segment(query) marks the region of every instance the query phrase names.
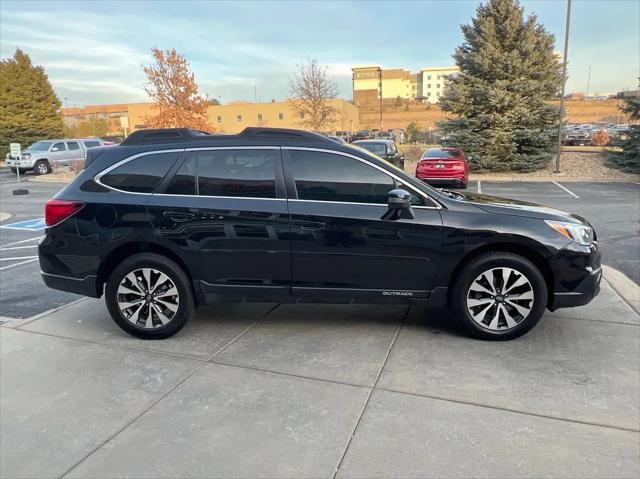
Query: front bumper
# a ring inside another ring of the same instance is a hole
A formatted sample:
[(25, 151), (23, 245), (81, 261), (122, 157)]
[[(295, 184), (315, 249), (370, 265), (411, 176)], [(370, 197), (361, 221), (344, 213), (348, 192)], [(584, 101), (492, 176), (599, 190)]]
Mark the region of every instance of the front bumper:
[(602, 268), (597, 268), (581, 281), (574, 291), (570, 292), (555, 292), (552, 303), (548, 308), (552, 311), (562, 308), (581, 306), (589, 303), (600, 293), (600, 284), (602, 277)]
[(573, 243), (558, 252), (550, 262), (554, 278), (554, 291), (548, 306), (551, 311), (561, 308), (573, 307), (585, 305), (595, 298), (599, 292), (602, 277), (601, 256), (597, 242), (588, 247)]

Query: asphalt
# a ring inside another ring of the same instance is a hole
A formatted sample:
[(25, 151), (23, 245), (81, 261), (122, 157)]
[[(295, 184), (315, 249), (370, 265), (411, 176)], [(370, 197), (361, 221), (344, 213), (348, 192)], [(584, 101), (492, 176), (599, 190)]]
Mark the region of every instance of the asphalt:
[(451, 327), (446, 312), (398, 306), (363, 305), (223, 304), (200, 310), (177, 336), (163, 341), (142, 341), (126, 335), (112, 322), (101, 300), (85, 299), (24, 324), (7, 323), (0, 328), (0, 370), (2, 407), (0, 413), (0, 477), (125, 477), (148, 478), (173, 477), (315, 478), (434, 477), (612, 477), (637, 478), (640, 471), (640, 318), (604, 282), (602, 293), (589, 306), (545, 315), (534, 331), (512, 342), (482, 342), (461, 335)]

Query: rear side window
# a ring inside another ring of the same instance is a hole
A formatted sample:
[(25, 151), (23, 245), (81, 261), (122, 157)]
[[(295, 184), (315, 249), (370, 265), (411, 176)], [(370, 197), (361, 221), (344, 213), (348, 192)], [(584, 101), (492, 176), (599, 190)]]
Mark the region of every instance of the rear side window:
[(67, 142), (67, 146), (70, 151), (79, 150), (80, 148), (77, 142)]
[(100, 146), (100, 143), (97, 141), (85, 141), (84, 144), (87, 149), (96, 147)]
[(101, 176), (98, 180), (105, 185), (123, 191), (139, 193), (152, 193), (180, 155), (180, 152), (173, 152), (169, 153), (157, 153), (145, 155), (131, 160)]
[(170, 194), (196, 194), (204, 196), (275, 198), (276, 194), (275, 167), (279, 150), (269, 149), (262, 150), (252, 149), (198, 151), (191, 153), (185, 162), (180, 168), (169, 185), (166, 192)]
[(389, 191), (395, 188), (395, 183), (392, 177), (371, 166), (351, 158), (333, 154), (320, 152), (290, 150), (290, 162), (299, 199), (308, 200), (381, 204), (387, 204), (387, 196)]

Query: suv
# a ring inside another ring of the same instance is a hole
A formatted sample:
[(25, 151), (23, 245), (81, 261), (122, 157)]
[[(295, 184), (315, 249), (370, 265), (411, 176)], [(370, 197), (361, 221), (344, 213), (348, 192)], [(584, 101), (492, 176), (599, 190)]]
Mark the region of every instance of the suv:
[(50, 173), (52, 169), (52, 165), (60, 165), (64, 166), (68, 165), (71, 160), (85, 160), (87, 150), (95, 147), (113, 145), (113, 142), (107, 142), (99, 138), (87, 138), (83, 139), (57, 139), (37, 141), (22, 152), (21, 158), (13, 158), (9, 152), (6, 156), (6, 165), (15, 173), (19, 167), (21, 173), (31, 170), (37, 175), (41, 175)]
[(404, 169), (404, 156), (399, 151), (394, 141), (383, 139), (378, 139), (374, 140), (360, 140), (352, 142), (353, 145), (363, 148), (377, 155), (401, 169)]
[(212, 135), (187, 129), (143, 130), (132, 133), (120, 146), (89, 149), (85, 169), (45, 207), (46, 230), (38, 248), (43, 280), (50, 287), (94, 297), (104, 296), (113, 320), (128, 333), (146, 339), (167, 338), (182, 328), (197, 305), (218, 301), (251, 301), (424, 304), (451, 307), (457, 322), (473, 335), (487, 339), (510, 339), (524, 334), (536, 324), (545, 310), (586, 304), (598, 293), (601, 274), (599, 247), (590, 224), (578, 216), (527, 203), (467, 193), (461, 194), (432, 188), (363, 149), (341, 144), (319, 134), (286, 129), (248, 128), (236, 135)]

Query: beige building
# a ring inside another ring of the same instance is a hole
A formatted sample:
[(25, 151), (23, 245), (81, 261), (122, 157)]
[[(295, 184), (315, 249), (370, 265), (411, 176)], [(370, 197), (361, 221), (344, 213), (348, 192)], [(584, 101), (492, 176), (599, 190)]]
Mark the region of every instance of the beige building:
[(448, 76), (457, 74), (460, 70), (456, 65), (451, 67), (428, 67), (422, 68), (420, 74), (422, 81), (421, 98), (428, 103), (437, 103), (445, 88), (445, 84)]
[[(287, 128), (302, 128), (302, 119), (292, 108), (288, 101), (282, 102), (257, 103), (247, 102), (234, 102), (223, 105), (211, 105), (208, 109), (208, 115), (209, 123), (216, 132), (237, 133), (250, 126), (257, 126)], [(81, 108), (63, 108), (62, 112), (65, 123), (69, 125), (73, 125), (82, 120), (97, 119), (110, 119), (111, 134), (121, 134), (121, 124), (129, 122), (128, 132), (147, 128), (147, 119), (156, 115), (154, 103), (133, 103), (113, 105), (94, 105)], [(340, 99), (329, 100), (337, 111), (336, 120), (332, 126), (330, 131), (356, 131), (359, 127), (359, 110), (350, 102)]]

